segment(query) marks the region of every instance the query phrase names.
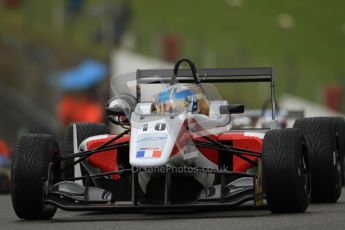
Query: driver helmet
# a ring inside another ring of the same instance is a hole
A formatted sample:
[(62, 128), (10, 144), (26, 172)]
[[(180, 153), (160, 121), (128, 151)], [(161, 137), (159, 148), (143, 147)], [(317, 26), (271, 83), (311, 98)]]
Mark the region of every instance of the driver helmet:
[(162, 112), (173, 113), (177, 113), (185, 111), (195, 113), (193, 112), (198, 112), (198, 99), (196, 94), (194, 90), (190, 87), (185, 86), (181, 85), (172, 85), (174, 86), (170, 86), (167, 88), (162, 90), (159, 94), (156, 101), (157, 111)]

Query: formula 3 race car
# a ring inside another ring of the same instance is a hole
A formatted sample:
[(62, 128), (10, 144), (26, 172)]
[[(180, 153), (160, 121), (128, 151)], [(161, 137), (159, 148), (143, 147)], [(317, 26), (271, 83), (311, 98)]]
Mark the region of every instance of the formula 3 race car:
[[(117, 128), (110, 133), (107, 125), (91, 123), (74, 123), (66, 128), (63, 147), (61, 152), (52, 134), (31, 134), (20, 137), (17, 142), (13, 156), (11, 194), (14, 211), (20, 219), (49, 219), (53, 217), (57, 208), (70, 211), (87, 211), (110, 210), (121, 212), (129, 211), (168, 210), (190, 209), (194, 210), (229, 209), (251, 201), (255, 207), (265, 205), (265, 199), (272, 213), (305, 212), (311, 200), (317, 202), (336, 202), (341, 194), (342, 169), (345, 123), (343, 118), (305, 118), (296, 120), (294, 128), (279, 129), (275, 117), (275, 101), (273, 72), (271, 68), (197, 69), (190, 60), (184, 59), (177, 62), (173, 70), (167, 69), (138, 70), (135, 74), (115, 76), (112, 80), (113, 97), (106, 106), (106, 113), (110, 120)], [(267, 82), (271, 91), (272, 119), (270, 128), (237, 130), (231, 128), (231, 115), (245, 112), (242, 104), (234, 104), (222, 98), (217, 90), (217, 84), (238, 83)], [(187, 69), (179, 69), (184, 61), (191, 67)]]

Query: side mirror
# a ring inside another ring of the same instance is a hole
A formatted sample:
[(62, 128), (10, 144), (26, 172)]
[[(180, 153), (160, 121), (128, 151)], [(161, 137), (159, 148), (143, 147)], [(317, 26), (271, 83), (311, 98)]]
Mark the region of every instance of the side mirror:
[(113, 107), (107, 107), (106, 110), (106, 115), (109, 116), (127, 116), (129, 114), (129, 110), (125, 108), (123, 108), (120, 106), (115, 106)]
[(237, 114), (244, 113), (244, 105), (242, 104), (233, 104), (231, 105), (222, 105), (219, 107), (220, 113), (221, 114)]
[(129, 94), (120, 94), (111, 98), (107, 103), (107, 105), (105, 111), (107, 117), (110, 121), (116, 125), (124, 126), (125, 125), (130, 125), (130, 118), (131, 114), (134, 110), (137, 103), (137, 101), (135, 97)]

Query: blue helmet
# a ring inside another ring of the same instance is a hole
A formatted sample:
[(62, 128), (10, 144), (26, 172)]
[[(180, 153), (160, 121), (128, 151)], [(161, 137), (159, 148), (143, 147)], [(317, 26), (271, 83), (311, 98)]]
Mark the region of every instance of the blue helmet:
[(193, 112), (197, 112), (198, 110), (198, 100), (195, 92), (190, 88), (185, 86), (177, 85), (179, 86), (174, 85), (167, 88), (161, 91), (158, 96), (156, 104), (157, 106), (158, 111), (163, 112), (180, 112), (184, 111)]

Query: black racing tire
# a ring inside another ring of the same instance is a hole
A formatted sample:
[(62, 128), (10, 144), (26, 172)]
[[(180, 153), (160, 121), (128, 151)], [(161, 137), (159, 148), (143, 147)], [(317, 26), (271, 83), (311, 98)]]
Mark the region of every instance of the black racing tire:
[(337, 145), (339, 152), (341, 156), (342, 162), (342, 184), (344, 187), (345, 183), (345, 143), (345, 122), (344, 118), (340, 117), (336, 117), (335, 119), (334, 117), (337, 136)]
[[(60, 152), (58, 145), (53, 136), (45, 134), (30, 134), (21, 137), (17, 140), (13, 156), (11, 172), (11, 194), (13, 207), (16, 214), (19, 218), (31, 220), (44, 219), (51, 219), (54, 215), (57, 209), (55, 206), (44, 204), (45, 191), (48, 187), (57, 182), (55, 178), (59, 177), (60, 166), (57, 162)], [(51, 165), (52, 170), (48, 170), (50, 165)], [(49, 183), (44, 183), (49, 179)]]
[[(109, 129), (105, 124), (99, 123), (92, 123), (83, 122), (79, 123), (73, 123), (67, 126), (65, 130), (64, 136), (62, 156), (63, 156), (74, 153), (73, 140), (73, 128), (74, 124), (76, 126), (77, 134), (77, 143), (78, 147), (81, 143), (81, 142), (88, 138), (93, 136), (105, 134), (109, 134)], [(73, 178), (74, 176), (74, 170), (73, 166), (62, 173), (63, 178)], [(62, 162), (62, 168), (63, 168), (74, 163), (74, 159), (71, 159)], [(86, 175), (87, 171), (84, 167), (85, 165), (81, 164), (81, 168), (83, 176), (84, 175)]]
[(303, 132), (307, 148), (311, 156), (311, 161), (312, 185), (311, 198), (312, 202), (323, 202), (332, 203), (337, 201), (341, 194), (342, 188), (342, 172), (341, 168), (342, 160), (336, 145), (336, 135), (335, 122), (334, 118), (324, 117), (315, 117), (311, 118), (304, 118), (295, 120), (294, 128), (298, 128)]
[(311, 178), (308, 155), (304, 142), (303, 134), (298, 129), (281, 129), (268, 131), (265, 135), (263, 146), (262, 159), (263, 180), (264, 190), (269, 207), (272, 213), (296, 213), (303, 212), (309, 207), (311, 186), (310, 184)]

